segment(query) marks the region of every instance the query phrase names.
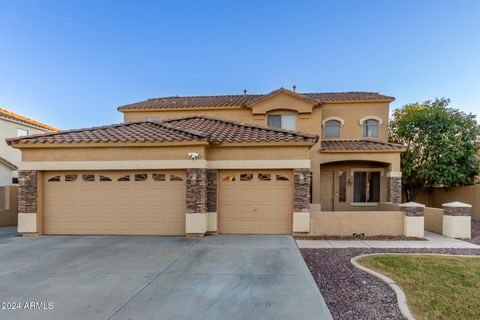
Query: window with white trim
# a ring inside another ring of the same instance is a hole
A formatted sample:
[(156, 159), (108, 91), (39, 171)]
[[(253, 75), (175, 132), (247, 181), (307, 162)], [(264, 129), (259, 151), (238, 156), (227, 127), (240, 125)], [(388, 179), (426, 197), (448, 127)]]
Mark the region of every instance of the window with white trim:
[(337, 120), (329, 120), (325, 122), (324, 129), (324, 134), (325, 138), (329, 138), (340, 137), (340, 134), (341, 122)]
[(378, 137), (379, 127), (379, 121), (375, 119), (366, 119), (368, 120), (364, 120), (362, 125), (363, 129), (363, 137)]
[(289, 130), (296, 130), (296, 115), (294, 114), (276, 114), (274, 115), (268, 115), (268, 126), (274, 128), (284, 129)]

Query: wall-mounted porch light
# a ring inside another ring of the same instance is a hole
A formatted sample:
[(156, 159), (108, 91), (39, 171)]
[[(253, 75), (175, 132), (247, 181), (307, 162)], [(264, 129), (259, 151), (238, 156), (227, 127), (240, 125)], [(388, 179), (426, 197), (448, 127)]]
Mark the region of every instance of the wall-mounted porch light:
[(196, 185), (197, 183), (197, 174), (194, 173), (194, 175), (193, 173), (190, 180), (192, 185)]

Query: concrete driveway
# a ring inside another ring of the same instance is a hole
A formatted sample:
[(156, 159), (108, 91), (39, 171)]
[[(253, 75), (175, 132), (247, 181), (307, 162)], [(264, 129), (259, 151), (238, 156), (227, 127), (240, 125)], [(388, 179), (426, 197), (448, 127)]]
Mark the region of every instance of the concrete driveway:
[[(291, 236), (214, 236), (197, 239), (179, 237), (121, 236), (48, 236), (32, 238), (7, 236), (0, 238), (0, 295), (1, 307), (12, 308), (13, 304), (22, 310), (0, 310), (0, 319), (267, 319), (331, 319), (328, 309)], [(31, 308), (25, 310), (25, 303)]]

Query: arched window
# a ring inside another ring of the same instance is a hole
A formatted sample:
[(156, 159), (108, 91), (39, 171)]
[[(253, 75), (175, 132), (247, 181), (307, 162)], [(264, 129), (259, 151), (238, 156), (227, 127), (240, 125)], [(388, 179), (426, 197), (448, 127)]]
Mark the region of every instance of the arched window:
[(337, 120), (329, 120), (325, 122), (324, 128), (324, 135), (327, 139), (328, 138), (340, 137), (340, 134), (341, 122)]
[(379, 121), (374, 119), (367, 119), (365, 120), (364, 120), (362, 125), (363, 127), (363, 137), (378, 137), (378, 135)]

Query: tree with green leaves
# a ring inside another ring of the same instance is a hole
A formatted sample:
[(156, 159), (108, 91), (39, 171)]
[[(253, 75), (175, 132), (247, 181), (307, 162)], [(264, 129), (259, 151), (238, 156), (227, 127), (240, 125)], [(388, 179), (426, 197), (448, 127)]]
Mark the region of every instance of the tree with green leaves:
[(407, 201), (414, 201), (421, 190), (437, 187), (447, 188), (458, 186), (474, 184), (480, 169), (478, 156), (480, 131), (475, 115), (465, 113), (453, 108), (448, 107), (450, 100), (442, 98), (424, 102), (406, 105), (394, 111), (390, 124), (390, 142), (406, 145), (406, 151), (401, 154), (402, 182), (402, 187), (405, 193)]

